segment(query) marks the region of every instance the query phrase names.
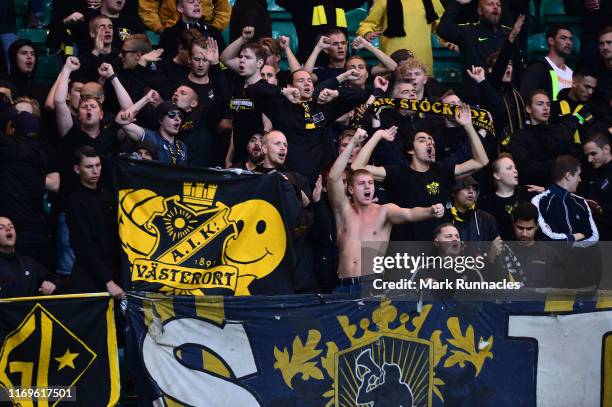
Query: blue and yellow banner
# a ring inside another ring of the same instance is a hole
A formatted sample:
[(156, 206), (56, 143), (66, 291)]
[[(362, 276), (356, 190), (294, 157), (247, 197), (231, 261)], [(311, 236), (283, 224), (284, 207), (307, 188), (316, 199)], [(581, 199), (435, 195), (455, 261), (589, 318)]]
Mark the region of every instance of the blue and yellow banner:
[(130, 335), (128, 343), (134, 377), (139, 378), (139, 393), (148, 404), (178, 406), (445, 406), (608, 406), (612, 402), (612, 307), (605, 300), (577, 302), (565, 299), (536, 302), (493, 303), (489, 302), (458, 303), (453, 301), (421, 303), (400, 298), (356, 299), (335, 296), (233, 297), (166, 297), (156, 294), (130, 297), (127, 316)]
[(113, 300), (106, 294), (84, 294), (65, 296), (8, 299), (0, 302), (0, 405), (43, 407), (61, 405), (84, 406), (115, 406), (119, 400), (119, 371)]
[(177, 295), (193, 295), (214, 294), (218, 295), (287, 294), (294, 292), (294, 260), (291, 232), (299, 210), (299, 205), (294, 189), (277, 173), (262, 175), (244, 175), (203, 168), (183, 168), (145, 162), (121, 160), (118, 164), (118, 214), (119, 230), (126, 268), (133, 289)]

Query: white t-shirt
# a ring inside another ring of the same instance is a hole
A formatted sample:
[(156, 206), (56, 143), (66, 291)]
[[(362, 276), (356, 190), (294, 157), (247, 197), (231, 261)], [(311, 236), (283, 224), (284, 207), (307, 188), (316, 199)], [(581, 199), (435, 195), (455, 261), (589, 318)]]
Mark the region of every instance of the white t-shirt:
[(565, 69), (561, 69), (557, 66), (547, 57), (545, 57), (546, 60), (556, 73), (558, 78), (559, 84), (559, 91), (563, 89), (572, 87), (572, 83), (573, 71), (565, 64)]

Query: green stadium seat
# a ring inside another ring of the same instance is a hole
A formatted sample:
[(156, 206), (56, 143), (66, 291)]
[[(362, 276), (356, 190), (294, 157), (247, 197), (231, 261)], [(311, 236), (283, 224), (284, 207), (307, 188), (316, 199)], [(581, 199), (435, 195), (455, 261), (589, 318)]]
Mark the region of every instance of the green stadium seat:
[(150, 31), (146, 31), (146, 34), (152, 46), (155, 47), (159, 45), (160, 35), (154, 32)]
[[(527, 57), (529, 63), (537, 59), (542, 58), (548, 54), (548, 46), (545, 33), (538, 33), (532, 35), (528, 37), (528, 47)], [(579, 36), (573, 35), (573, 48), (572, 53), (568, 59), (569, 64), (571, 65), (577, 61), (579, 57), (581, 44)]]
[(543, 33), (553, 24), (565, 24), (570, 26), (574, 35), (575, 36), (579, 36), (581, 31), (581, 21), (580, 17), (568, 16), (565, 11), (563, 3), (561, 0), (541, 0), (540, 12), (539, 27)]
[(44, 46), (46, 43), (46, 39), (48, 30), (42, 29), (22, 29), (18, 31), (18, 37), (22, 39), (27, 39), (31, 41), (35, 44)]
[(359, 27), (360, 22), (366, 18), (368, 14), (367, 8), (365, 3), (361, 8), (356, 9), (346, 12), (347, 26), (347, 30), (350, 35), (356, 34)]
[(529, 62), (544, 56), (548, 53), (548, 47), (546, 39), (546, 35), (543, 33), (539, 33), (528, 36), (527, 53), (527, 58)]
[[(271, 21), (292, 21), (291, 15), (283, 8), (277, 5), (274, 0), (267, 0), (268, 7), (267, 8), (271, 17)], [(297, 0), (292, 0), (295, 1)]]
[(230, 41), (229, 42), (230, 37), (230, 33), (229, 24), (224, 31), (223, 30), (222, 35), (224, 39), (226, 44), (229, 45)]
[(298, 37), (295, 28), (294, 24), (290, 21), (272, 21), (272, 37), (277, 38), (282, 35), (286, 36), (290, 38), (290, 46), (293, 52), (297, 52), (298, 42)]
[(460, 61), (461, 58), (459, 53), (453, 51), (448, 49), (441, 44), (437, 35), (432, 33), (431, 35), (432, 51), (434, 60), (445, 60)]
[(531, 32), (534, 33), (539, 32), (540, 17), (539, 6), (539, 1), (537, 5), (536, 4), (536, 0), (531, 0), (533, 1), (529, 1), (529, 13), (531, 21)]
[(461, 72), (462, 66), (460, 62), (456, 61), (440, 61), (436, 60), (434, 63), (434, 77), (439, 81), (448, 85), (461, 84)]
[(58, 75), (61, 69), (61, 60), (59, 55), (59, 51), (53, 54), (49, 54), (49, 50), (45, 48), (45, 51), (39, 52), (38, 57), (36, 76), (39, 81), (50, 84), (54, 82)]

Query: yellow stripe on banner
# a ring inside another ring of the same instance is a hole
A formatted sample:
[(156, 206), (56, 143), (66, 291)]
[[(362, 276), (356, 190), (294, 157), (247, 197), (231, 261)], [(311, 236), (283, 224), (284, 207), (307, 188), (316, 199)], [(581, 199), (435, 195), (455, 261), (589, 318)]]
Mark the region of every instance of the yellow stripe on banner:
[(211, 297), (196, 297), (195, 302), (195, 308), (197, 316), (211, 321), (220, 324), (224, 322), (225, 318), (223, 297), (209, 296)]
[(169, 397), (168, 396), (164, 396), (163, 398), (165, 403), (165, 406), (170, 407), (184, 407), (184, 405), (177, 402), (173, 400)]
[(547, 312), (558, 312), (573, 311), (575, 299), (575, 294), (572, 292), (558, 292), (552, 291), (547, 293), (544, 311)]
[(55, 295), (49, 296), (41, 296), (23, 297), (19, 297), (0, 299), (0, 303), (8, 302), (25, 301), (29, 301), (34, 300), (38, 301), (45, 300), (55, 300), (59, 299), (80, 298), (108, 297), (110, 297), (109, 292), (103, 293), (96, 293), (74, 294)]
[(118, 404), (120, 393), (120, 383), (118, 359), (118, 349), (116, 337), (116, 330), (114, 316), (114, 301), (111, 297), (106, 314), (107, 327), (107, 341), (110, 378), (110, 393), (108, 406), (114, 406)]
[(167, 298), (161, 301), (157, 301), (152, 304), (154, 308), (156, 313), (160, 316), (160, 318), (162, 325), (166, 321), (170, 319), (175, 317), (174, 305), (172, 296)]
[(603, 369), (603, 387), (602, 391), (603, 399), (603, 406), (612, 406), (612, 335), (608, 335), (605, 339), (603, 349), (604, 364)]
[[(143, 306), (142, 311), (143, 311), (144, 321), (145, 326), (148, 327), (151, 323), (153, 319), (153, 310), (152, 306), (153, 302), (151, 299), (147, 299), (142, 301)], [(145, 297), (149, 297), (151, 293), (147, 293)]]
[(612, 308), (612, 291), (607, 290), (605, 291), (599, 291), (597, 295), (597, 299), (596, 308), (599, 309)]

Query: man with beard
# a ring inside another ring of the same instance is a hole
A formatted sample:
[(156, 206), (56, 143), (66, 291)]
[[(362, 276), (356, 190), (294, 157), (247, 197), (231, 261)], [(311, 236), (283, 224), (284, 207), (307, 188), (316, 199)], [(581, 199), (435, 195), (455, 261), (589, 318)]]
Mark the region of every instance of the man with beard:
[(590, 207), (593, 212), (596, 224), (600, 233), (600, 240), (605, 241), (612, 241), (612, 162), (611, 143), (608, 135), (603, 131), (593, 131), (587, 138), (583, 146), (583, 151), (594, 170), (592, 180), (589, 184), (586, 197)]
[[(440, 37), (460, 47), (463, 59), (462, 81), (464, 85), (464, 96), (471, 103), (477, 103), (479, 96), (479, 90), (476, 84), (470, 80), (466, 70), (474, 66), (486, 66), (487, 58), (492, 54), (501, 49), (512, 28), (500, 24), (502, 9), (500, 0), (479, 0), (477, 12), (481, 19), (477, 23), (458, 24), (459, 1), (451, 1), (445, 11), (437, 28), (437, 32)], [(515, 74), (522, 71), (523, 63), (518, 44), (514, 44), (513, 56), (512, 60)]]
[(513, 241), (505, 242), (502, 251), (502, 260), (510, 277), (514, 281), (520, 282), (527, 287), (563, 287), (564, 283), (563, 276), (563, 265), (554, 251), (552, 245), (543, 242), (535, 243), (538, 230), (538, 210), (531, 202), (521, 202), (516, 207), (512, 215)]
[(288, 149), (287, 139), (281, 131), (273, 130), (264, 135), (262, 139), (263, 162), (254, 171), (266, 174), (277, 171), (290, 183), (296, 193), (296, 198), (301, 204), (301, 209), (296, 219), (292, 234), (297, 262), (294, 274), (294, 283), (297, 293), (312, 292), (316, 284), (315, 280), (311, 236), (310, 230), (314, 220), (313, 206), (321, 198), (320, 190), (316, 194), (312, 191), (307, 178), (297, 172), (289, 171), (285, 165)]
[[(342, 176), (347, 166), (349, 157), (367, 136), (365, 130), (357, 129), (346, 149), (342, 152), (331, 168), (328, 179), (328, 192), (337, 228), (337, 238), (339, 253), (338, 274), (340, 278), (340, 287), (336, 290), (343, 292), (358, 290), (361, 282), (360, 277), (365, 273), (362, 269), (361, 252), (363, 241), (376, 242), (376, 253), (385, 254), (393, 225), (402, 224), (410, 222), (419, 222), (433, 218), (441, 218), (444, 214), (444, 208), (442, 204), (438, 203), (425, 207), (402, 208), (394, 204), (379, 205), (373, 202), (374, 196), (374, 177), (366, 170), (362, 169), (352, 172), (347, 182), (348, 186), (348, 192), (352, 200), (347, 196), (342, 180)], [(385, 130), (379, 130), (377, 137), (391, 137), (397, 131), (396, 127)]]
[[(387, 141), (392, 141), (396, 134), (375, 133), (363, 147), (351, 166), (353, 170), (364, 168), (372, 174), (375, 181), (383, 182), (388, 195), (389, 201), (397, 204), (402, 207), (424, 207), (439, 203), (445, 203), (449, 196), (451, 188), (456, 177), (471, 175), (488, 164), (488, 158), (480, 139), (471, 122), (471, 113), (468, 105), (462, 105), (456, 115), (457, 122), (464, 127), (468, 136), (472, 153), (472, 158), (458, 165), (441, 165), (436, 162), (435, 144), (431, 132), (425, 129), (420, 129), (407, 138), (404, 151), (411, 157), (409, 165), (393, 165), (377, 166), (367, 165), (373, 150), (385, 134)], [(423, 240), (423, 236), (430, 236), (434, 228), (441, 222), (437, 219), (394, 228), (392, 240)]]
[(264, 132), (260, 131), (253, 134), (249, 140), (247, 147), (247, 151), (248, 159), (244, 162), (239, 164), (234, 168), (240, 168), (245, 169), (249, 171), (254, 171), (258, 166), (262, 165), (264, 159), (264, 155), (262, 151), (262, 140)]
[(554, 24), (546, 31), (546, 37), (549, 50), (548, 54), (542, 59), (534, 61), (526, 70), (521, 84), (520, 91), (523, 98), (527, 98), (531, 92), (537, 89), (542, 89), (552, 96), (553, 101), (557, 99), (558, 94), (562, 89), (571, 88), (573, 72), (570, 67), (566, 65), (566, 59), (571, 55), (573, 44), (573, 36), (569, 27), (562, 24)]
[(552, 103), (551, 108), (551, 122), (562, 122), (568, 124), (573, 132), (573, 139), (576, 144), (581, 145), (586, 134), (591, 125), (595, 123), (599, 118), (595, 117), (591, 108), (590, 101), (597, 86), (597, 77), (593, 70), (583, 67), (577, 69), (574, 73), (571, 88), (563, 90), (559, 92), (557, 100)]

